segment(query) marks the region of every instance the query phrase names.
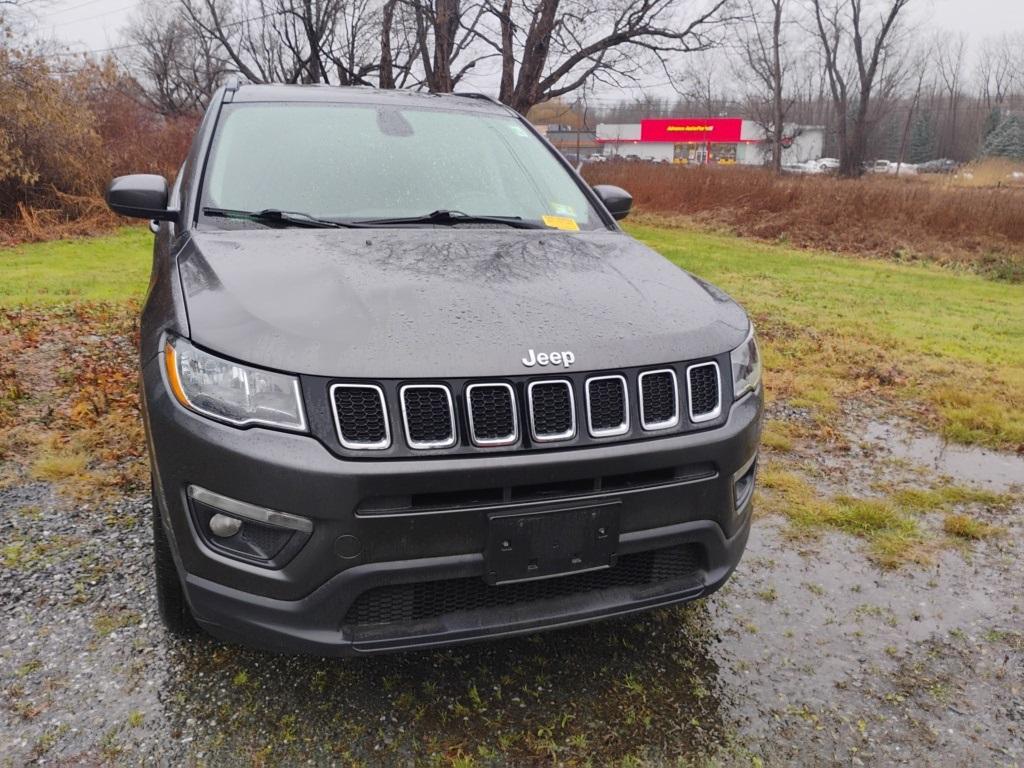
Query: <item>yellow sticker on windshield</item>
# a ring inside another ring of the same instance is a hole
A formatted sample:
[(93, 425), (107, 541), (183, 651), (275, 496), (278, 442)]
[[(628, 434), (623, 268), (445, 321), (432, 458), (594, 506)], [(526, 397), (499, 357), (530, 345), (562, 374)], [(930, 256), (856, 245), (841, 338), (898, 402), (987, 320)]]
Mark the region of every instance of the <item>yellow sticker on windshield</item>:
[(552, 228), (568, 231), (579, 231), (579, 227), (576, 221), (571, 218), (562, 216), (544, 215), (542, 219), (545, 225)]

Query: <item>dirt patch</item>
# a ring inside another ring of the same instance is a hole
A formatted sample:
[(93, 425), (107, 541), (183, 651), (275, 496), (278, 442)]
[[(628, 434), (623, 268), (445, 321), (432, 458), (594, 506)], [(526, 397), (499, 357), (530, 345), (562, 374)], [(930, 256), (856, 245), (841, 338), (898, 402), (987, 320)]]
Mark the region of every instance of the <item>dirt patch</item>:
[(80, 305), (69, 308), (38, 310), (6, 310), (0, 313), (0, 383), (7, 371), (7, 396), (0, 400), (0, 456), (4, 461), (0, 485), (9, 485), (29, 479), (53, 480), (70, 496), (77, 499), (114, 498), (143, 489), (148, 478), (135, 373), (138, 307), (132, 304), (111, 305)]

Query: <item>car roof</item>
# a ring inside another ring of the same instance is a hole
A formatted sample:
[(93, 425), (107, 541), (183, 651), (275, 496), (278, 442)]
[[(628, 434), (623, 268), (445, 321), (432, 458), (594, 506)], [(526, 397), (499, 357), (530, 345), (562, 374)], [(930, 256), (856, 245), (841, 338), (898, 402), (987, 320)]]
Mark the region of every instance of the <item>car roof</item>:
[(326, 103), (385, 104), (398, 106), (438, 108), (464, 111), (508, 114), (510, 109), (483, 94), (443, 94), (397, 89), (383, 89), (367, 86), (334, 86), (323, 84), (297, 85), (275, 84), (242, 85), (232, 94), (231, 103)]

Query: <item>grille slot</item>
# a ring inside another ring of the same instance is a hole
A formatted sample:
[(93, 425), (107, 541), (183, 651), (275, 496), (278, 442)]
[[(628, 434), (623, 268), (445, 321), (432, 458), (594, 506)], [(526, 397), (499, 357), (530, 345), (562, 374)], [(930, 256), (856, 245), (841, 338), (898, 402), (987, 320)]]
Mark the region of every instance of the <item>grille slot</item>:
[(708, 421), (717, 417), (721, 412), (720, 381), (719, 369), (716, 362), (708, 362), (687, 367), (688, 393), (688, 400), (690, 419), (696, 423)]
[(503, 382), (493, 384), (472, 384), (467, 387), (466, 398), (471, 440), (478, 446), (491, 446), (508, 445), (516, 442), (518, 438), (518, 422), (514, 392), (512, 386)]
[(678, 393), (676, 374), (671, 368), (644, 372), (639, 375), (640, 399), (640, 418), (643, 429), (647, 431), (674, 427), (679, 423)]
[(589, 433), (595, 437), (604, 437), (625, 434), (629, 429), (629, 413), (626, 380), (622, 375), (610, 375), (588, 379), (586, 383), (586, 398)]
[(403, 420), (408, 444), (412, 449), (431, 449), (446, 448), (455, 444), (456, 440), (453, 402), (449, 389), (442, 385), (404, 385), (400, 391)]
[(616, 565), (608, 569), (535, 581), (491, 586), (479, 578), (465, 578), (378, 587), (362, 593), (348, 610), (343, 623), (351, 627), (368, 626), (435, 619), (453, 613), (468, 612), (513, 605), (522, 606), (546, 600), (622, 587), (640, 587), (679, 582), (696, 586), (700, 584), (701, 554), (698, 546), (689, 544), (674, 547), (621, 556)]
[(379, 496), (366, 498), (358, 505), (357, 514), (365, 515), (424, 512), (438, 509), (455, 510), (522, 502), (559, 499), (575, 499), (602, 492), (641, 491), (647, 489), (655, 489), (666, 484), (676, 482), (689, 483), (712, 479), (718, 475), (713, 464), (701, 463), (606, 476), (532, 484), (453, 491), (426, 492), (409, 496)]
[(338, 439), (344, 448), (357, 450), (379, 450), (389, 448), (391, 440), (384, 394), (380, 387), (373, 385), (337, 384), (331, 387), (331, 398), (334, 408), (334, 418)]
[(572, 439), (576, 433), (575, 403), (571, 383), (566, 380), (532, 381), (528, 386), (528, 394), (531, 430), (534, 439), (538, 442), (547, 442)]

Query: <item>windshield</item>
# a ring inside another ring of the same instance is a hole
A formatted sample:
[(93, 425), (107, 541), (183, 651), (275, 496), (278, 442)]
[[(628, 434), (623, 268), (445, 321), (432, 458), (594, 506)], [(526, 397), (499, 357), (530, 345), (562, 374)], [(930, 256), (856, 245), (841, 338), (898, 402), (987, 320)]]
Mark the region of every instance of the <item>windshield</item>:
[[(421, 217), (436, 211), (453, 211), (470, 216), (510, 217), (557, 229), (600, 229), (606, 226), (579, 187), (546, 146), (513, 116), (460, 112), (426, 108), (341, 104), (257, 104), (226, 105), (219, 121), (206, 174), (202, 207), (252, 212), (273, 209), (341, 221)], [(225, 219), (207, 220), (224, 227)]]

